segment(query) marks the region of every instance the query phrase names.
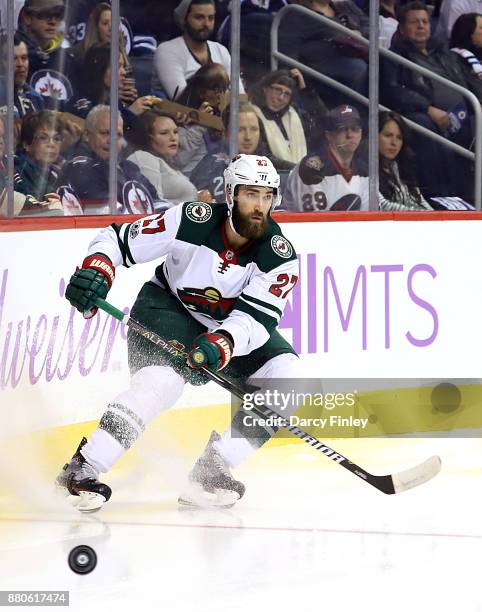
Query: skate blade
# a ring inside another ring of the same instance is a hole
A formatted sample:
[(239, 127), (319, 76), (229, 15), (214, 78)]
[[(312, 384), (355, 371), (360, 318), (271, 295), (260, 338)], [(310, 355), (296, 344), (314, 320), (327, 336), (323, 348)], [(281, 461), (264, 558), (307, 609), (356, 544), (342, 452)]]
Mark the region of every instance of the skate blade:
[(79, 492), (79, 495), (71, 495), (67, 488), (60, 485), (56, 485), (57, 490), (63, 495), (70, 505), (74, 507), (82, 513), (91, 513), (99, 511), (106, 501), (104, 497), (98, 493), (83, 491)]
[(231, 508), (240, 498), (238, 493), (233, 491), (228, 491), (221, 489), (215, 489), (213, 493), (207, 492), (199, 486), (194, 485), (188, 491), (178, 497), (178, 503), (181, 507), (200, 508)]

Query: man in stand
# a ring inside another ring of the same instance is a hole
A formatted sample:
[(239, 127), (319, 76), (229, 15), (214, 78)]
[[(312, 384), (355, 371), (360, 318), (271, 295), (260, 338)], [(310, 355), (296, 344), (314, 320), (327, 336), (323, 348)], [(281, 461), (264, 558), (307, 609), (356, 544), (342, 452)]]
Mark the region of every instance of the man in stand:
[[(152, 90), (166, 93), (169, 99), (176, 99), (182, 92), (186, 86), (188, 79), (192, 76), (203, 66), (213, 63), (222, 64), (229, 75), (232, 63), (229, 52), (222, 44), (209, 40), (213, 33), (215, 21), (215, 5), (214, 0), (182, 0), (174, 12), (174, 20), (184, 34), (159, 45), (154, 55)], [(240, 80), (240, 94), (245, 92)]]

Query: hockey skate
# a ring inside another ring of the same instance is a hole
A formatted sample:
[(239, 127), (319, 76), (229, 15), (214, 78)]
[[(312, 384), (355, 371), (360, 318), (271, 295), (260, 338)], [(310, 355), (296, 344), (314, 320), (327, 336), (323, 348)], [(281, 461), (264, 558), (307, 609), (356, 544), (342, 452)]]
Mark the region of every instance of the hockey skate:
[(213, 431), (203, 453), (196, 462), (189, 476), (189, 486), (187, 491), (179, 497), (178, 501), (181, 506), (187, 506), (201, 508), (217, 507), (222, 508), (230, 508), (244, 495), (245, 487), (241, 482), (234, 479), (230, 472), (228, 464), (212, 444), (220, 439), (219, 433)]
[(86, 460), (80, 452), (83, 446), (87, 443), (87, 439), (83, 437), (77, 449), (70, 462), (66, 463), (56, 479), (56, 486), (60, 489), (69, 497), (69, 501), (81, 512), (94, 512), (98, 510), (110, 499), (112, 491), (106, 484), (99, 482), (97, 472)]

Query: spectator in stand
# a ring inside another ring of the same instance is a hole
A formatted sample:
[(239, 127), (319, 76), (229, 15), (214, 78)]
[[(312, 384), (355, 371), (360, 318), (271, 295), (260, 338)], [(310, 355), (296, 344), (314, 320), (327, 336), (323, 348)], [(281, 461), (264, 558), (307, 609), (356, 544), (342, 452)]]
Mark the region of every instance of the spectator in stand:
[[(190, 175), (190, 179), (198, 189), (205, 189), (211, 193), (216, 202), (225, 202), (224, 181), (223, 172), (231, 160), (228, 151), (230, 136), (229, 126), (230, 120), (230, 110), (228, 106), (223, 113), (224, 134), (223, 149), (217, 153), (209, 153), (201, 159)], [(251, 104), (241, 102), (238, 112), (238, 153), (253, 154), (268, 157), (269, 153), (255, 109)], [(288, 172), (295, 164), (271, 157), (271, 160), (279, 172), (283, 171)]]
[(68, 52), (72, 62), (74, 72), (80, 77), (82, 77), (83, 67), (86, 53), (94, 44), (110, 44), (111, 40), (111, 6), (106, 2), (100, 2), (93, 9), (88, 18), (84, 37), (78, 42), (69, 48)]
[[(48, 215), (62, 215), (63, 212), (59, 196), (55, 193), (45, 194), (45, 200), (41, 201), (36, 200), (32, 195), (27, 195), (18, 190), (17, 185), (21, 182), (21, 178), (15, 172), (14, 177), (13, 208), (13, 216), (27, 216)], [(0, 217), (6, 217), (8, 212), (7, 183), (7, 161), (5, 153), (5, 125), (2, 117), (0, 117)]]
[(437, 36), (442, 40), (449, 40), (453, 26), (458, 17), (463, 14), (470, 13), (480, 13), (482, 12), (480, 0), (442, 0), (436, 32)]
[[(45, 106), (44, 98), (38, 93), (27, 83), (27, 79), (29, 70), (29, 63), (27, 47), (24, 41), (20, 38), (18, 34), (14, 34), (14, 112), (16, 117), (20, 118), (28, 113), (42, 110)], [(0, 52), (2, 73), (6, 75), (7, 65), (7, 38), (5, 34), (0, 39)], [(6, 113), (6, 83), (3, 76), (0, 82), (0, 113)]]
[(37, 113), (30, 114), (24, 117), (22, 121), (20, 138), (21, 142), (21, 151), (15, 158), (15, 169), (17, 174), (15, 182), (15, 187), (17, 191), (34, 196), (38, 200), (43, 200), (46, 195), (56, 191), (62, 142), (63, 125), (58, 113), (48, 110), (44, 110)]
[[(348, 36), (341, 34), (336, 30), (302, 13), (295, 13), (282, 20), (279, 31), (280, 51), (322, 73), (350, 87), (359, 93), (366, 94), (368, 89), (368, 67), (367, 63), (368, 53), (367, 48)], [(307, 8), (368, 38), (369, 32), (369, 21), (367, 16), (352, 0), (338, 0), (334, 2), (327, 0), (292, 0), (289, 4), (298, 4)]]
[[(322, 123), (327, 111), (326, 107), (315, 92), (307, 88), (303, 76), (297, 68), (289, 70), (280, 70), (267, 74), (250, 92), (250, 99), (263, 127), (269, 149), (269, 156), (297, 164), (313, 147), (312, 136), (320, 133)], [(296, 91), (304, 108), (302, 112), (292, 102)]]
[[(183, 32), (182, 36), (160, 44), (156, 51), (154, 59), (152, 90), (156, 93), (160, 90), (165, 91), (170, 99), (176, 99), (184, 90), (188, 80), (202, 67), (212, 63), (222, 64), (229, 76), (231, 68), (231, 58), (228, 50), (219, 43), (208, 40), (213, 33), (215, 17), (215, 4), (213, 0), (182, 0), (174, 12), (174, 17), (177, 24)], [(240, 94), (245, 92), (240, 80)]]
[(477, 97), (482, 101), (482, 14), (476, 13), (468, 13), (459, 16), (454, 24), (451, 34), (449, 46), (452, 52), (456, 54), (463, 71), (468, 82), (470, 82), (472, 91), (477, 93)]
[[(88, 19), (84, 38), (79, 42), (68, 49), (68, 53), (72, 61), (72, 65), (74, 73), (78, 79), (83, 77), (83, 71), (86, 53), (93, 46), (97, 44), (111, 44), (111, 7), (109, 3), (105, 2), (100, 2), (94, 8), (90, 14)], [(121, 22), (121, 30), (119, 34), (119, 44), (120, 52), (123, 58), (126, 75), (124, 83), (126, 90), (128, 84), (133, 90), (127, 100), (125, 90), (123, 101), (132, 103), (139, 97), (135, 88), (135, 82), (127, 79), (132, 79), (132, 70), (127, 53), (127, 38)], [(74, 90), (78, 91), (79, 85), (73, 75), (71, 79), (74, 86)]]
[[(229, 77), (224, 68), (221, 64), (212, 63), (202, 67), (189, 79), (186, 87), (176, 101), (184, 105), (215, 116), (221, 116), (221, 109), (224, 103), (225, 94), (229, 86)], [(192, 123), (179, 126), (179, 152), (177, 158), (177, 165), (187, 177), (200, 160), (209, 152), (218, 151), (222, 146), (222, 132), (197, 124)]]
[(26, 0), (19, 17), (19, 27), (18, 34), (27, 47), (29, 59), (29, 84), (40, 94), (45, 97), (47, 105), (51, 108), (62, 108), (70, 100), (73, 94), (73, 89), (69, 77), (71, 73), (70, 59), (63, 45), (64, 41), (61, 26), (65, 11), (64, 0)]
[[(109, 147), (110, 125), (110, 107), (103, 105), (96, 105), (86, 117), (84, 137), (89, 155), (77, 157), (63, 165), (58, 181), (58, 191), (66, 215), (99, 214), (109, 214)], [(151, 214), (166, 207), (167, 203), (162, 201), (150, 181), (142, 175), (137, 166), (132, 161), (124, 160), (117, 163), (117, 213)], [(122, 116), (118, 115), (117, 148), (118, 157), (124, 145)]]
[[(85, 117), (92, 108), (99, 104), (108, 104), (110, 97), (110, 61), (111, 49), (109, 43), (99, 43), (90, 47), (86, 53), (83, 72), (83, 89), (79, 92), (77, 100), (71, 106), (71, 112), (81, 117)], [(126, 127), (130, 128), (135, 125), (135, 116), (151, 108), (154, 101), (154, 96), (142, 96), (132, 101), (132, 89), (125, 84), (126, 70), (126, 60), (124, 54), (120, 52), (119, 59), (119, 109), (122, 114)]]
[(358, 151), (362, 136), (360, 115), (353, 106), (343, 105), (331, 110), (326, 120), (325, 138), (319, 154), (306, 156), (291, 170), (283, 197), (283, 207), (288, 210), (298, 211), (355, 210), (368, 210), (368, 170), (366, 161), (359, 156)]
[[(464, 97), (450, 87), (420, 75), (412, 70), (385, 59), (382, 64), (381, 93), (385, 104), (423, 126), (442, 135), (449, 136), (454, 141), (463, 146), (470, 146), (472, 139), (472, 129), (468, 119), (460, 123), (458, 127), (451, 125), (451, 116), (460, 116), (469, 117)], [(417, 0), (402, 6), (399, 12), (399, 30), (392, 40), (391, 50), (419, 65), (461, 86), (474, 91), (472, 81), (468, 81), (457, 56), (431, 35), (429, 14), (425, 5)], [(470, 170), (466, 160), (427, 137), (414, 133), (414, 148), (425, 162), (419, 166), (419, 179), (422, 192), (429, 196), (446, 195), (462, 195), (471, 199), (466, 193), (470, 180)]]
[(209, 202), (213, 200), (210, 193), (206, 191), (198, 191), (194, 185), (175, 166), (175, 161), (179, 146), (178, 126), (172, 116), (161, 111), (151, 110), (140, 115), (138, 135), (136, 139), (138, 149), (127, 159), (136, 164), (144, 176), (148, 178), (157, 191), (159, 196), (174, 205), (187, 201), (200, 201)]
[(380, 209), (387, 211), (420, 211), (433, 210), (421, 193), (416, 180), (413, 168), (415, 155), (409, 147), (407, 141), (407, 127), (401, 116), (391, 111), (382, 111), (379, 116), (379, 173)]

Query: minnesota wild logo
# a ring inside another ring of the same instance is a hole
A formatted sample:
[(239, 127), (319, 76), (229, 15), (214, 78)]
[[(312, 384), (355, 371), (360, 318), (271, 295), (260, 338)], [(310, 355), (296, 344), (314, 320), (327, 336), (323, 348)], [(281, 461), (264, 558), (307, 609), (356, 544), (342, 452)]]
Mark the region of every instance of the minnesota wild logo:
[(211, 206), (205, 204), (200, 202), (190, 202), (186, 207), (185, 211), (188, 218), (192, 221), (198, 223), (203, 223), (207, 221), (211, 218), (212, 214), (212, 210)]
[(283, 237), (278, 235), (274, 235), (271, 240), (271, 245), (275, 253), (281, 257), (287, 259), (292, 256), (293, 250), (291, 244)]
[(185, 287), (177, 290), (178, 295), (184, 306), (191, 310), (210, 316), (216, 320), (220, 319), (224, 319), (231, 310), (237, 298), (224, 298), (216, 288), (212, 287), (207, 287), (203, 289), (189, 287)]

